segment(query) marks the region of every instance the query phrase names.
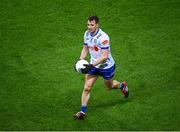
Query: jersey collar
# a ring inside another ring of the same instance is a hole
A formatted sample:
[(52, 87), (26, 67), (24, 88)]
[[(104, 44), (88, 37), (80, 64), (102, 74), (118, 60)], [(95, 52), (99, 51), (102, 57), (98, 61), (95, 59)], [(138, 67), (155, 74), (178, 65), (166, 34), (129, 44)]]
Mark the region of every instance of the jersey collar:
[(90, 32), (91, 37), (93, 37), (97, 35), (99, 31), (99, 27), (98, 29), (95, 33), (91, 34)]

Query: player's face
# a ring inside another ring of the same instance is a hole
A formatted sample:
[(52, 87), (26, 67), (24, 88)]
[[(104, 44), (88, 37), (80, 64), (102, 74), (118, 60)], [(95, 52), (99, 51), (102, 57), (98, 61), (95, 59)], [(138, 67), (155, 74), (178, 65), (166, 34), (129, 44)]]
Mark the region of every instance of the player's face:
[(87, 26), (88, 30), (90, 33), (94, 33), (98, 27), (98, 24), (93, 20), (94, 21), (89, 21), (88, 19)]

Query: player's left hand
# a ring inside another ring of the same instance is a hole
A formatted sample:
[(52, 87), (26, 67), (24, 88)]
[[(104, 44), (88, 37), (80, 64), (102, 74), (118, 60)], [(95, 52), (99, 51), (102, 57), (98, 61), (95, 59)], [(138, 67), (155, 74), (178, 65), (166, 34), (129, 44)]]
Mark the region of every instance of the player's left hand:
[(93, 68), (93, 65), (91, 64), (84, 64), (85, 68), (83, 70), (82, 68), (82, 73), (86, 74), (89, 70)]

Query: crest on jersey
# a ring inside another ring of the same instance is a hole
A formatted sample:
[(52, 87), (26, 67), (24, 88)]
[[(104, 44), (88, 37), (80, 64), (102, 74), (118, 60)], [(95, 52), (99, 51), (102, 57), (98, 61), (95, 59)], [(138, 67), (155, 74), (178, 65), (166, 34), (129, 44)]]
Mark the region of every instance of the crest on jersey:
[(102, 34), (100, 33), (97, 37), (98, 40), (99, 38)]
[(97, 39), (94, 39), (94, 43), (97, 44)]

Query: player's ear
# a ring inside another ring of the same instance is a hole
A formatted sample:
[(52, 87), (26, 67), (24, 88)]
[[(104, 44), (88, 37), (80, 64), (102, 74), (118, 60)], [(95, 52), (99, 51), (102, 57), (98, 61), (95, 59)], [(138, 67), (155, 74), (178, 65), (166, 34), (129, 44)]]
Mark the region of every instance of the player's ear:
[(99, 27), (99, 24), (96, 24), (96, 27)]

